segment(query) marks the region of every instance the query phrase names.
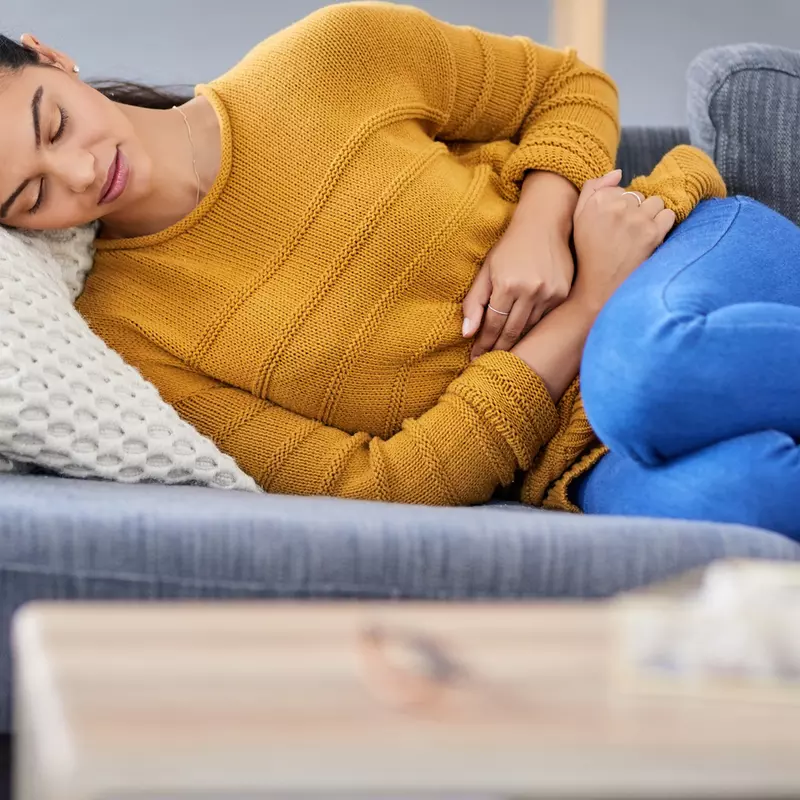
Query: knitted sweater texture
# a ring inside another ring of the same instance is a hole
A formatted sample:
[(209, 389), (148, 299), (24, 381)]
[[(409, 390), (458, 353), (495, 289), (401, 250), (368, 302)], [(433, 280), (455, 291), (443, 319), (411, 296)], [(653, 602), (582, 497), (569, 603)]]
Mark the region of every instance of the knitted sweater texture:
[[(568, 509), (567, 481), (602, 454), (582, 411), (577, 381), (556, 407), (541, 380), (517, 357), (504, 351), (469, 362), (470, 343), (461, 338), (461, 302), (488, 251), (497, 242), (513, 216), (526, 170), (560, 172), (577, 186), (613, 168), (618, 136), (616, 88), (607, 76), (582, 64), (573, 53), (551, 50), (530, 41), (447, 24), (409, 6), (364, 1), (326, 7), (264, 41), (227, 74), (195, 89), (213, 104), (222, 129), (222, 167), (213, 188), (188, 218), (153, 236), (99, 242), (95, 266), (77, 306), (98, 334), (158, 387), (163, 397), (269, 491), (432, 504), (475, 504), (490, 499), (495, 489), (527, 471), (522, 493), (527, 502)], [(725, 191), (711, 163), (699, 152), (683, 147), (635, 188), (661, 195), (683, 217), (701, 197)]]

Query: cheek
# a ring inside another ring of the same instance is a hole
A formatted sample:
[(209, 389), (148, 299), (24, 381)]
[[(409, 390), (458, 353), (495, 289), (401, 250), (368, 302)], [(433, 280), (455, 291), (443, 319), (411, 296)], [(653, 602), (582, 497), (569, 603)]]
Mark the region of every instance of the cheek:
[[(95, 158), (109, 164), (116, 146), (120, 146), (128, 161), (131, 172), (130, 182), (118, 208), (140, 200), (149, 193), (152, 180), (152, 162), (128, 117), (114, 104), (95, 93), (95, 97), (85, 105), (84, 110), (86, 123), (80, 132), (81, 146), (95, 154)], [(98, 217), (108, 210), (98, 206)]]
[(89, 206), (79, 198), (72, 194), (67, 193), (54, 199), (51, 209), (46, 215), (36, 215), (37, 224), (44, 228), (55, 229), (66, 229), (85, 225), (101, 217), (101, 210), (99, 206)]
[(125, 196), (121, 199), (126, 203), (141, 199), (147, 196), (151, 190), (153, 179), (153, 167), (151, 158), (138, 138), (132, 136), (131, 138), (122, 140), (120, 144), (127, 160), (130, 170), (130, 181)]
[(89, 87), (84, 86), (81, 94), (75, 97), (75, 102), (69, 110), (71, 116), (76, 122), (76, 129), (82, 145), (104, 154), (106, 150), (121, 140), (132, 135), (132, 127), (127, 118), (116, 105)]

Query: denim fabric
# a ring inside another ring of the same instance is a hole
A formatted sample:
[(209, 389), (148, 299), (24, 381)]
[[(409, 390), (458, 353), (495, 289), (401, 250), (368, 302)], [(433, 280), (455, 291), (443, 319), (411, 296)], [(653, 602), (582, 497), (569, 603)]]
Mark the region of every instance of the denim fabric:
[(577, 500), (588, 513), (650, 515), (758, 525), (800, 539), (800, 447), (800, 299), (800, 228), (755, 200), (737, 197), (703, 202), (654, 255), (628, 279), (602, 312), (589, 338), (582, 363), (582, 386), (588, 418), (601, 439), (612, 451), (579, 486)]
[(711, 49), (700, 54), (691, 64), (688, 73), (688, 115), (692, 143), (704, 150), (714, 159), (731, 193), (753, 196), (800, 225), (800, 55), (800, 51), (758, 44), (746, 44)]

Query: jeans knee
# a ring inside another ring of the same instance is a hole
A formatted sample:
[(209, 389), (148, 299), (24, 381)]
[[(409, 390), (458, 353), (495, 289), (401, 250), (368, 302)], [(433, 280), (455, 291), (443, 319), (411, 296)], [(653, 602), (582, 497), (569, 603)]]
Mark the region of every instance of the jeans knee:
[(775, 531), (800, 541), (800, 517), (796, 512), (796, 499), (800, 494), (800, 449), (792, 437), (778, 431), (762, 431), (733, 439), (727, 440), (655, 467), (644, 465), (613, 450), (576, 484), (573, 496), (580, 507), (587, 513), (686, 519), (712, 522), (741, 524)]
[(796, 512), (796, 499), (800, 490), (800, 450), (792, 437), (778, 431), (761, 431), (717, 444), (662, 468), (665, 472), (670, 473), (673, 487), (685, 484), (685, 490), (671, 493), (672, 502), (684, 503), (679, 515), (687, 518), (741, 524), (775, 531), (796, 539), (800, 536), (800, 521)]
[(681, 330), (685, 327), (684, 321), (668, 318), (657, 319), (648, 313), (644, 299), (634, 293), (629, 297), (617, 295), (600, 316), (592, 330), (585, 348), (581, 368), (581, 384), (584, 406), (589, 421), (601, 441), (613, 450), (642, 463), (652, 465), (663, 463), (662, 444), (668, 431), (670, 410), (677, 400), (672, 396), (670, 380)]

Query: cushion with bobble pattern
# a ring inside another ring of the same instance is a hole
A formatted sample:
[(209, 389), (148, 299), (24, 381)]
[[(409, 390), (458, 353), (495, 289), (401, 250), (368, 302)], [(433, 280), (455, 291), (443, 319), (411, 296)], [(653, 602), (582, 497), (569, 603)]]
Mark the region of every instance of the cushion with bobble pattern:
[(178, 416), (177, 412), (163, 401), (154, 387), (95, 335), (73, 306), (93, 261), (93, 227), (36, 234), (0, 229), (0, 471), (42, 470), (73, 477), (97, 478), (128, 482), (189, 483), (221, 488), (260, 492), (257, 484), (211, 441)]

